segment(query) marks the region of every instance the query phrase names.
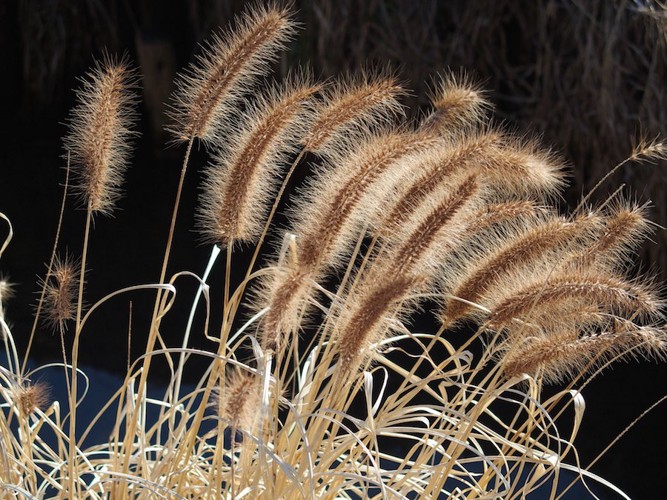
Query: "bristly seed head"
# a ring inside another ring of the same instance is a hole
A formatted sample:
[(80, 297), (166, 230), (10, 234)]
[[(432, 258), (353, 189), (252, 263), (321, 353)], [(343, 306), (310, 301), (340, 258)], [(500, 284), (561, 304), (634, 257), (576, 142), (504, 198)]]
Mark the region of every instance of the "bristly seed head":
[(331, 147), (337, 147), (339, 140), (347, 141), (358, 140), (364, 131), (372, 130), (376, 125), (390, 122), (393, 117), (401, 115), (403, 111), (398, 99), (405, 93), (394, 77), (386, 70), (377, 73), (362, 71), (358, 77), (349, 77), (324, 89), (324, 99), (317, 111), (318, 115), (304, 141), (306, 151), (322, 152)]
[(102, 62), (97, 62), (95, 68), (89, 73), (77, 95), (78, 104), (74, 107), (70, 115), (69, 132), (64, 140), (65, 149), (69, 154), (72, 170), (76, 178), (74, 190), (92, 212), (110, 214), (120, 194), (120, 189), (131, 151), (131, 138), (137, 134), (132, 128), (136, 119), (135, 103), (136, 99), (133, 89), (136, 85), (136, 76), (125, 57), (119, 60), (106, 55)]
[(252, 433), (258, 420), (259, 413), (258, 409), (261, 402), (262, 390), (261, 379), (253, 373), (242, 371), (230, 371), (227, 376), (224, 386), (216, 390), (209, 405), (222, 418), (228, 421), (234, 429)]
[(176, 141), (186, 141), (192, 138), (198, 138), (206, 144), (219, 144), (221, 124), (241, 95), (250, 91), (255, 78), (268, 72), (270, 65), (293, 35), (295, 28), (288, 9), (273, 6), (265, 7), (255, 3), (244, 15), (236, 18), (235, 29), (214, 35), (189, 69), (178, 77), (170, 114), (174, 124), (171, 129)]
[(31, 383), (24, 385), (17, 386), (14, 390), (14, 401), (18, 408), (21, 414), (24, 418), (34, 413), (37, 409), (42, 410), (48, 405), (50, 398), (50, 394), (49, 387), (44, 383), (38, 382), (33, 384)]
[(435, 110), (423, 121), (422, 126), (424, 130), (440, 131), (449, 133), (468, 128), (473, 128), (483, 122), (488, 112), (492, 107), (491, 103), (486, 99), (485, 92), (463, 71), (457, 74), (449, 72), (439, 76), (430, 97)]
[(312, 96), (320, 89), (319, 85), (311, 83), (308, 75), (293, 75), (280, 87), (272, 87), (265, 93), (258, 96), (255, 103), (248, 104), (238, 130), (230, 137), (234, 147), (219, 151), (213, 163), (207, 169), (198, 212), (199, 227), (206, 240), (222, 246), (238, 241), (251, 242), (260, 236), (271, 200), (275, 195), (284, 164), (295, 151), (312, 117)]
[(44, 284), (45, 290), (43, 307), (47, 323), (62, 334), (67, 330), (67, 322), (75, 318), (76, 312), (76, 296), (79, 279), (79, 264), (72, 258), (68, 254), (63, 258), (56, 258), (50, 274), (46, 279)]

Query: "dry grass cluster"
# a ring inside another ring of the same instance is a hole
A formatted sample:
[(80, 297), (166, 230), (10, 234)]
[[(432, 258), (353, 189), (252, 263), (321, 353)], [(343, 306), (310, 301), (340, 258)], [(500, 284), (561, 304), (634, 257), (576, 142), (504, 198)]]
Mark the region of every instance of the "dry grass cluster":
[[(576, 480), (597, 479), (579, 465), (573, 442), (583, 414), (582, 386), (609, 363), (625, 357), (662, 358), (667, 348), (660, 293), (650, 277), (632, 275), (632, 257), (652, 229), (644, 209), (617, 192), (597, 206), (585, 198), (571, 214), (560, 214), (553, 202), (564, 186), (563, 162), (537, 142), (494, 125), (486, 93), (462, 74), (441, 74), (432, 92), (429, 111), (411, 120), (400, 102), (406, 92), (391, 71), (371, 69), (319, 83), (305, 70), (295, 70), (280, 82), (270, 82), (270, 67), (296, 31), (292, 13), (284, 7), (254, 5), (227, 30), (216, 35), (179, 79), (171, 105), (173, 143), (186, 147), (160, 278), (153, 284), (130, 286), (94, 301), (86, 298), (86, 262), (93, 221), (113, 212), (135, 133), (135, 74), (127, 60), (105, 59), (85, 79), (65, 143), (68, 159), (65, 192), (74, 191), (87, 213), (80, 258), (58, 257), (62, 244), (56, 239), (30, 339), (39, 332), (41, 316), (60, 334), (70, 400), (62, 408), (34, 378), (16, 352), (10, 327), (1, 320), (8, 365), (1, 368), (0, 474), (6, 495), (45, 498), (521, 498), (544, 484), (554, 498), (562, 471), (574, 471)], [(157, 295), (143, 355), (130, 366), (122, 386), (84, 430), (76, 418), (86, 382), (77, 352), (89, 318), (108, 299), (148, 288)], [(193, 146), (201, 142), (210, 154), (196, 217), (202, 241), (212, 245), (211, 260), (201, 277), (186, 271), (167, 276), (181, 194)], [(200, 284), (181, 345), (167, 346), (160, 333), (182, 278), (193, 278)], [(307, 162), (314, 172), (288, 210), (286, 228), (274, 228), (274, 216), (292, 173)], [(161, 399), (148, 398), (149, 372), (158, 358), (171, 368), (171, 381)], [(222, 324), (193, 328), (193, 318), (203, 298), (207, 317), (214, 293), (222, 299)], [(115, 427), (106, 441), (86, 448), (83, 441), (104, 414), (115, 415)], [(667, 151), (663, 142), (641, 142), (626, 162), (664, 159)], [(183, 391), (182, 378), (193, 359), (206, 360), (207, 370), (192, 391)], [(210, 290), (205, 281), (222, 250), (226, 258), (224, 290)], [(418, 332), (409, 326), (411, 315), (425, 307), (437, 320), (436, 331)], [(231, 272), (238, 251), (253, 252), (243, 281), (232, 283)], [(266, 239), (277, 234), (271, 261), (264, 268), (255, 266)], [(189, 347), (193, 334), (210, 340), (216, 347), (209, 351)], [(541, 396), (544, 384), (562, 382), (563, 388), (547, 400)], [(0, 304), (4, 305), (9, 287), (0, 286)], [(470, 332), (462, 343), (453, 340), (465, 330)]]

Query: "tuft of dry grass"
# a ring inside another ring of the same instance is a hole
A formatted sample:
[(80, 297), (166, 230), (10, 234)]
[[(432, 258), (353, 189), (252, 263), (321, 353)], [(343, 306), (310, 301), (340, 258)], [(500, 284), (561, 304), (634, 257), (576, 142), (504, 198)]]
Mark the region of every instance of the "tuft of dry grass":
[[(43, 314), (60, 330), (68, 401), (51, 401), (32, 373), (19, 365), (13, 332), (4, 319), (6, 288), (0, 287), (0, 316), (8, 362), (0, 370), (0, 463), (5, 491), (35, 498), (375, 498), (525, 498), (547, 483), (554, 499), (563, 471), (575, 471), (577, 478), (603, 482), (578, 462), (574, 440), (583, 417), (582, 388), (612, 361), (634, 357), (663, 359), (667, 350), (662, 297), (652, 278), (634, 274), (630, 263), (650, 228), (643, 209), (616, 192), (603, 203), (589, 208), (587, 196), (572, 214), (559, 214), (552, 201), (564, 187), (563, 162), (535, 140), (522, 139), (491, 123), (485, 93), (462, 74), (446, 73), (432, 97), (434, 112), (421, 121), (406, 119), (397, 102), (404, 92), (390, 73), (366, 71), (325, 86), (296, 71), (281, 84), (256, 84), (293, 32), (291, 9), (255, 4), (226, 34), (216, 36), (181, 77), (173, 100), (176, 142), (187, 142), (160, 276), (152, 283), (128, 286), (97, 299), (84, 312), (85, 272), (93, 213), (110, 211), (121, 177), (108, 174), (111, 139), (130, 134), (123, 120), (95, 120), (92, 126), (78, 107), (67, 140), (74, 170), (85, 183), (87, 215), (79, 270), (71, 258), (55, 259), (62, 244), (58, 230), (35, 321)], [(92, 314), (112, 299), (147, 290), (157, 294), (143, 353), (130, 365), (122, 385), (84, 429), (79, 418), (88, 380), (80, 369), (79, 346)], [(189, 270), (167, 274), (185, 173), (195, 140), (203, 141), (212, 160), (205, 173), (198, 211), (198, 230), (211, 248), (211, 259), (201, 276)], [(102, 64), (80, 98), (92, 115), (129, 116), (134, 101), (112, 91), (104, 107), (96, 98), (107, 94)], [(161, 335), (162, 322), (170, 321), (183, 278), (199, 284), (180, 344), (170, 346)], [(272, 219), (292, 173), (307, 161), (315, 171), (287, 212), (287, 232)], [(252, 258), (240, 283), (231, 278), (235, 242), (254, 245)], [(149, 371), (158, 362), (169, 367), (169, 384), (159, 397), (152, 395)], [(441, 317), (439, 327), (423, 333), (409, 323), (420, 307)], [(663, 142), (643, 142), (628, 161), (664, 156)], [(226, 259), (221, 291), (206, 284), (223, 246)], [(107, 439), (90, 446), (84, 443), (102, 418), (115, 422)], [(189, 391), (181, 381), (196, 359), (207, 368)], [(264, 239), (278, 239), (265, 264), (255, 268)], [(473, 325), (457, 343), (450, 328), (464, 317)], [(544, 384), (565, 383), (548, 400), (543, 394)], [(208, 350), (189, 346), (194, 335), (210, 342)], [(221, 324), (212, 324), (210, 310), (221, 304)], [(202, 326), (193, 321), (203, 299), (205, 316)], [(13, 236), (8, 218), (1, 216), (9, 229), (1, 254)], [(72, 339), (64, 336), (67, 321), (75, 323)]]

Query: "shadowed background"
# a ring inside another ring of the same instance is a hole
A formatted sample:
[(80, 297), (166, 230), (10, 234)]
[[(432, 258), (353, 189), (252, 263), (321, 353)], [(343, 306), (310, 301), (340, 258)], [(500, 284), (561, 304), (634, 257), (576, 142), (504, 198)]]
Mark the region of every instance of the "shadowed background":
[[(571, 179), (562, 206), (571, 206), (613, 166), (627, 157), (638, 134), (667, 136), (667, 8), (656, 1), (494, 0), (303, 0), (294, 2), (303, 29), (275, 69), (281, 75), (297, 63), (308, 64), (316, 76), (325, 78), (369, 64), (396, 68), (412, 95), (406, 102), (417, 113), (426, 103), (426, 92), (433, 76), (447, 68), (466, 68), (488, 91), (498, 119), (519, 130), (540, 132), (544, 143), (560, 151), (570, 164)], [(199, 43), (245, 6), (241, 0), (142, 1), (24, 0), (0, 4), (1, 118), (3, 146), (0, 150), (0, 209), (12, 220), (16, 235), (0, 267), (17, 284), (17, 295), (6, 307), (21, 350), (30, 331), (37, 274), (43, 275), (54, 236), (64, 178), (61, 140), (78, 80), (104, 48), (113, 53), (128, 52), (142, 74), (142, 137), (126, 179), (125, 195), (113, 220), (97, 218), (91, 244), (88, 303), (120, 287), (157, 280), (183, 150), (165, 147), (164, 113), (174, 75), (189, 62)], [(584, 465), (622, 429), (667, 390), (665, 365), (620, 363), (583, 391), (589, 407), (578, 443)], [(659, 458), (667, 443), (663, 424), (667, 409), (662, 405), (627, 435), (594, 469), (636, 498), (651, 497), (666, 461)], [(151, 301), (149, 296), (132, 297), (132, 314), (127, 300), (119, 300), (102, 308), (84, 336), (81, 362), (118, 372), (142, 349)], [(201, 151), (195, 154), (188, 174), (170, 270), (202, 271), (209, 251), (192, 231), (199, 174), (207, 156)], [(652, 199), (651, 220), (667, 226), (664, 164), (623, 167), (593, 198), (600, 201), (624, 183), (641, 203)], [(79, 254), (84, 213), (69, 199), (60, 247)], [(667, 236), (661, 228), (642, 252), (643, 269), (667, 270)], [(58, 338), (40, 327), (33, 354), (44, 359), (57, 359), (60, 352)], [(175, 344), (186, 320), (182, 314), (172, 314), (172, 324), (165, 325), (165, 338)], [(176, 311), (187, 310), (194, 283), (183, 281)], [(221, 279), (224, 265), (219, 264), (212, 279)], [(133, 335), (128, 348), (127, 331), (131, 321)]]

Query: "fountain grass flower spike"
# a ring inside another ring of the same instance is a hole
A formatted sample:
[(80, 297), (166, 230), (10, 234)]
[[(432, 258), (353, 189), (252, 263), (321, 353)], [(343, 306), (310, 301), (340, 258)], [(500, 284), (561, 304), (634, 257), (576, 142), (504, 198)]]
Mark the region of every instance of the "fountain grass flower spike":
[[(632, 272), (639, 243), (651, 233), (647, 205), (632, 203), (620, 192), (597, 206), (584, 201), (571, 213), (554, 205), (566, 182), (562, 159), (536, 140), (519, 136), (492, 122), (488, 95), (463, 73), (441, 72), (431, 96), (431, 110), (413, 120), (401, 102), (406, 93), (394, 72), (368, 68), (320, 83), (308, 70), (290, 69), (283, 78), (267, 75), (296, 29), (290, 5), (252, 3), (228, 30), (217, 31), (177, 82), (171, 106), (173, 142), (187, 144), (166, 244), (160, 276), (153, 283), (131, 284), (83, 307), (88, 243), (95, 214), (111, 214), (117, 202), (134, 132), (135, 76), (126, 59), (104, 58), (84, 81), (65, 141), (75, 192), (88, 212), (80, 260), (63, 250), (73, 244), (59, 229), (37, 309), (60, 334), (67, 401), (48, 396), (46, 369), (19, 368), (16, 331), (4, 320), (13, 305), (5, 279), (0, 279), (0, 322), (8, 361), (0, 370), (0, 496), (48, 499), (301, 499), (522, 498), (541, 494), (556, 499), (564, 481), (608, 484), (580, 463), (575, 440), (583, 418), (586, 383), (619, 358), (663, 359), (667, 350), (663, 297), (653, 279)], [(148, 328), (133, 320), (121, 345), (140, 338), (146, 349), (128, 358), (126, 375), (110, 399), (83, 418), (88, 383), (79, 346), (83, 334), (92, 342), (90, 318), (102, 307), (152, 319)], [(191, 159), (204, 178), (193, 220), (198, 236), (176, 222), (185, 173), (195, 143), (206, 147)], [(183, 246), (211, 245), (211, 260), (203, 273), (167, 269), (174, 235)], [(643, 140), (627, 162), (664, 156), (664, 142)], [(184, 280), (193, 280), (198, 289), (187, 319), (172, 305), (189, 300)], [(157, 292), (153, 312), (134, 309), (134, 293)], [(162, 327), (185, 324), (182, 336), (172, 343)], [(167, 387), (154, 381), (156, 364), (167, 369)], [(418, 312), (431, 322), (422, 330), (412, 323)], [(0, 256), (13, 238), (11, 223), (0, 213), (9, 228)], [(223, 246), (227, 262), (216, 260)], [(543, 395), (546, 384), (561, 384)], [(285, 216), (273, 218), (285, 203)]]

